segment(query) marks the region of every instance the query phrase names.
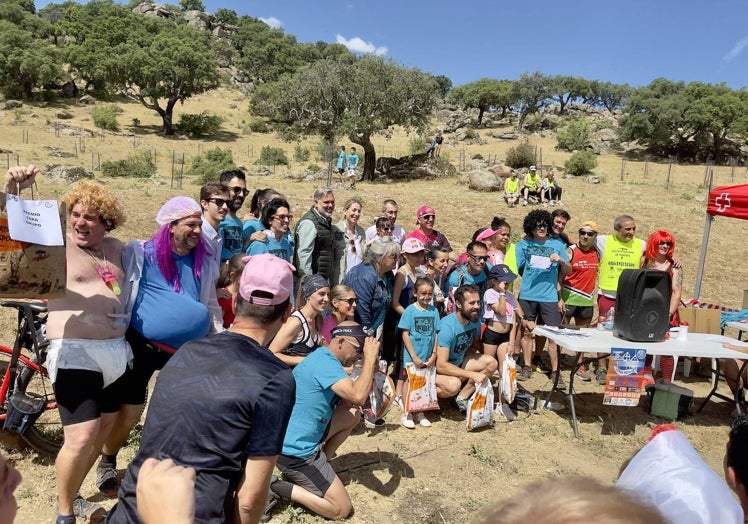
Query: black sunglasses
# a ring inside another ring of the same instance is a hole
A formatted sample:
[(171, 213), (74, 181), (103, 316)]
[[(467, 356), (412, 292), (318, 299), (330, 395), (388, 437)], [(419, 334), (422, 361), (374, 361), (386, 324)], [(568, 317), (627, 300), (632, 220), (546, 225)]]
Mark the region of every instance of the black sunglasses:
[(579, 233), (580, 236), (585, 236), (592, 237), (596, 235), (596, 232), (593, 231), (591, 232), (580, 230)]
[(339, 299), (339, 300), (347, 303), (352, 306), (353, 305), (358, 303), (358, 298), (348, 298), (344, 299)]
[(489, 256), (478, 256), (471, 254), (469, 254), (470, 258), (471, 258), (477, 262), (486, 262), (489, 258)]
[(229, 201), (221, 198), (210, 198), (206, 200), (209, 202), (213, 202), (219, 208), (225, 206), (223, 205), (228, 205)]
[(248, 189), (242, 188), (239, 186), (234, 186), (229, 188), (234, 194), (243, 194), (244, 196), (248, 195), (249, 191)]

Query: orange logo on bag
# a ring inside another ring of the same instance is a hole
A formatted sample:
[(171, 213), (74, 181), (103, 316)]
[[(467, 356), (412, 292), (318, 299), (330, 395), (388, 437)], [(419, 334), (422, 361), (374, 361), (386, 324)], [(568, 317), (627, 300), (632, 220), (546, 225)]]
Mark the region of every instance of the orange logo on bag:
[(16, 251), (25, 249), (25, 243), (11, 239), (9, 232), (8, 222), (8, 218), (0, 218), (0, 252), (9, 251)]

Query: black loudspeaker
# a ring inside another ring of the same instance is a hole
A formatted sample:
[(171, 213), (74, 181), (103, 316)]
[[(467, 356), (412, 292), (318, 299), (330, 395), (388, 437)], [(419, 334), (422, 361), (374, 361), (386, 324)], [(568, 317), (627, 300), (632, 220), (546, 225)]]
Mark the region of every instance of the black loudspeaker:
[(671, 292), (671, 282), (669, 273), (657, 270), (625, 269), (619, 279), (617, 291), (613, 336), (635, 342), (659, 342), (664, 340), (669, 328), (669, 307)]

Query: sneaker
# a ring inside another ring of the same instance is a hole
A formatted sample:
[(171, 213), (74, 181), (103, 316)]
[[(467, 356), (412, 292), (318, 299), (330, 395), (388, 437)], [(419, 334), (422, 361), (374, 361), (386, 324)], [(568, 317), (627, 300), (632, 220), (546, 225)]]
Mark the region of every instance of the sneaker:
[(598, 384), (603, 385), (607, 384), (607, 369), (600, 367), (598, 367), (595, 373), (595, 377)]
[(97, 467), (97, 474), (96, 485), (99, 492), (109, 499), (116, 498), (119, 490), (119, 480), (117, 476), (117, 472), (115, 466), (108, 464), (99, 463)]
[(85, 521), (95, 523), (102, 522), (106, 519), (107, 512), (103, 507), (95, 503), (90, 502), (78, 494), (73, 502), (74, 515), (79, 518)]
[[(565, 381), (562, 375), (558, 375), (558, 380), (556, 383), (556, 389), (559, 390), (565, 390), (567, 386)], [(555, 372), (551, 372), (551, 374), (549, 377), (551, 381), (555, 380)]]
[(542, 207), (548, 207), (549, 204), (546, 202), (542, 202)]
[(579, 367), (575, 373), (575, 375), (578, 379), (586, 382), (590, 382), (592, 377), (592, 375), (589, 370), (587, 370), (586, 366), (583, 365)]
[(550, 200), (549, 203), (550, 206), (555, 206), (556, 204), (557, 203), (553, 200)]
[(56, 519), (56, 524), (76, 524), (76, 516), (74, 515), (61, 515), (57, 514)]
[(409, 412), (405, 412), (401, 417), (401, 425), (406, 428), (409, 429), (414, 429), (415, 425), (412, 414)]
[(372, 429), (383, 426), (385, 424), (385, 420), (381, 418), (378, 418), (371, 408), (365, 408), (362, 412), (362, 416), (366, 428)]
[(559, 411), (565, 408), (564, 404), (556, 402), (550, 401), (540, 401), (540, 407), (543, 409), (554, 411)]
[(561, 200), (557, 200), (559, 201), (556, 201), (556, 205), (558, 206), (562, 206), (563, 204)]
[(532, 361), (533, 370), (542, 373), (547, 373), (551, 371), (551, 367), (549, 357), (544, 353), (542, 357), (537, 356), (533, 356)]
[(517, 377), (516, 377), (518, 381), (524, 381), (529, 380), (532, 376), (533, 371), (532, 370), (529, 366), (523, 366), (521, 370), (517, 373)]
[(355, 190), (356, 188), (356, 184), (355, 183), (351, 184), (348, 188), (350, 190)]
[(460, 397), (456, 397), (455, 399), (455, 403), (457, 407), (458, 410), (462, 413), (466, 413), (467, 411), (468, 399)]
[(526, 206), (528, 205), (528, 201), (525, 199), (523, 199), (522, 204), (522, 206)]
[(511, 422), (512, 421), (516, 420), (517, 416), (511, 409), (509, 405), (505, 403), (501, 403), (496, 406), (494, 410), (495, 415), (498, 417), (500, 416)]
[[(264, 509), (263, 513), (260, 518), (260, 522), (268, 522), (271, 518), (271, 512), (278, 503), (281, 498), (270, 489), (268, 495), (268, 499)], [(274, 474), (271, 480), (271, 485), (274, 480), (278, 480), (277, 479)]]
[(423, 427), (431, 427), (432, 423), (428, 420), (423, 412), (417, 412), (419, 413), (415, 413), (413, 418), (416, 423)]

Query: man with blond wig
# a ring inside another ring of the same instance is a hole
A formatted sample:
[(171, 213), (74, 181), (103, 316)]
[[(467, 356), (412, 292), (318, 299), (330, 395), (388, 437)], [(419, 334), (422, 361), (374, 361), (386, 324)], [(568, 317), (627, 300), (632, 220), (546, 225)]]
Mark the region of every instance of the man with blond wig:
[[(67, 274), (66, 297), (48, 301), (47, 335), (50, 341), (46, 364), (53, 385), (64, 433), (64, 442), (56, 461), (58, 524), (74, 524), (77, 517), (94, 522), (102, 521), (107, 513), (103, 508), (82, 498), (78, 492), (98, 450), (109, 431), (118, 409), (118, 379), (123, 375), (132, 356), (132, 352), (124, 337), (129, 318), (125, 300), (128, 295), (122, 263), (123, 244), (120, 240), (108, 237), (107, 233), (123, 223), (125, 218), (121, 204), (107, 187), (91, 181), (77, 183), (64, 198), (69, 216), (69, 229), (66, 242)], [(34, 184), (40, 170), (31, 166), (10, 168), (6, 174), (4, 188), (5, 193), (15, 193)]]

